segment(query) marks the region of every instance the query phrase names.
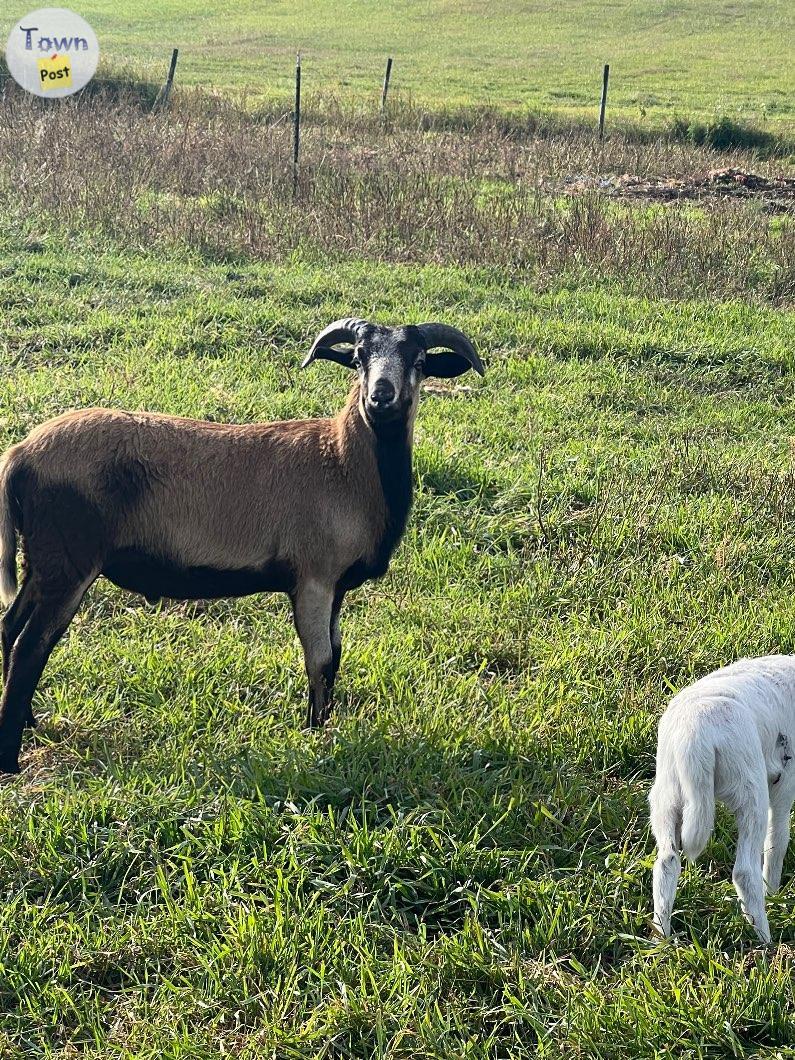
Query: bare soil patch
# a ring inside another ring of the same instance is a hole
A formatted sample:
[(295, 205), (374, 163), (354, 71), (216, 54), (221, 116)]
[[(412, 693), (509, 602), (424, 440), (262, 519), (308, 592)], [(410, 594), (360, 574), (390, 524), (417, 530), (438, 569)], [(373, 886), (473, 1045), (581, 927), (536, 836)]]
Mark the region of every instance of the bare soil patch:
[(776, 213), (795, 212), (795, 177), (783, 176), (767, 176), (733, 167), (710, 170), (702, 175), (687, 176), (682, 178), (645, 178), (626, 173), (618, 176), (592, 175), (581, 175), (565, 180), (565, 190), (567, 194), (575, 195), (594, 190), (621, 198), (638, 199), (668, 203), (685, 200), (703, 201), (732, 199), (760, 201), (766, 210)]

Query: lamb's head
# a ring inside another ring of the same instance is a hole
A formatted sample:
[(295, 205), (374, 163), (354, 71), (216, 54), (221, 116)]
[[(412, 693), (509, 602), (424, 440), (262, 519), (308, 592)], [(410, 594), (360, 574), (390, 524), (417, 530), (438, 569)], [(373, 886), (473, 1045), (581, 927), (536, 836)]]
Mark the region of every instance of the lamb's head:
[(389, 327), (354, 318), (337, 320), (320, 333), (303, 363), (304, 367), (319, 358), (329, 359), (357, 371), (360, 383), (360, 411), (374, 429), (410, 419), (418, 403), (421, 380), (424, 376), (453, 377), (472, 369), (483, 375), (483, 366), (471, 342), (461, 331), (447, 325), (435, 323)]

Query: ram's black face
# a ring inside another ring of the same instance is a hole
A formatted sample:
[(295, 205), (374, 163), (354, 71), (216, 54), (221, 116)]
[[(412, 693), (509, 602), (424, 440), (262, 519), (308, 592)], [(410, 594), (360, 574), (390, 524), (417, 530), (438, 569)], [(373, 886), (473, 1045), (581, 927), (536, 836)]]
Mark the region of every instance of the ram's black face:
[(387, 327), (356, 318), (343, 318), (326, 327), (317, 337), (303, 363), (304, 368), (318, 358), (330, 360), (358, 372), (361, 391), (360, 407), (363, 417), (375, 428), (411, 420), (416, 409), (422, 378), (428, 376), (451, 378), (473, 369), (482, 375), (484, 368), (468, 336), (448, 325), (436, 323)]
[(353, 349), (351, 364), (359, 375), (361, 390), (361, 407), (366, 418), (374, 427), (409, 418), (415, 409), (425, 365), (426, 349), (418, 333), (410, 326), (390, 329), (371, 326), (364, 329), (359, 340)]

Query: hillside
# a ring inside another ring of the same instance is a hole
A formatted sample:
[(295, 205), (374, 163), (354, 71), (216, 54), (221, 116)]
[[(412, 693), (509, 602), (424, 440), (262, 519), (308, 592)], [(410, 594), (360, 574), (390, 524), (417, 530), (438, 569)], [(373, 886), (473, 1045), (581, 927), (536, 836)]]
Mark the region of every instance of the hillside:
[[(394, 90), (430, 105), (484, 103), (592, 114), (598, 103), (603, 63), (611, 63), (610, 110), (633, 119), (650, 121), (676, 113), (712, 115), (724, 113), (758, 121), (795, 121), (795, 65), (792, 61), (792, 43), (795, 38), (795, 6), (787, 0), (755, 0), (742, 4), (729, 0), (614, 0), (610, 3), (583, 0), (554, 4), (546, 0), (472, 0), (464, 4), (448, 0), (406, 0), (389, 4), (376, 0), (277, 0), (264, 6), (236, 0), (213, 9), (187, 0), (137, 0), (121, 5), (112, 0), (87, 0), (78, 8), (98, 32), (104, 58), (113, 65), (144, 65), (153, 75), (165, 70), (172, 47), (180, 47), (179, 82), (208, 88), (248, 90), (256, 96), (288, 93), (297, 49), (304, 53), (306, 88), (377, 98), (387, 54), (394, 56)], [(30, 7), (14, 0), (3, 7), (8, 27)]]

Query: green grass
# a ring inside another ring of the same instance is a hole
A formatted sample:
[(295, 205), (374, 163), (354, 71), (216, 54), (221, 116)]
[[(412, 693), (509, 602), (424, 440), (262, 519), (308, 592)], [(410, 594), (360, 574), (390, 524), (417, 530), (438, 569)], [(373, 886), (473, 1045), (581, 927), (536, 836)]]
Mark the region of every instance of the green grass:
[(418, 416), (415, 510), (387, 579), (353, 594), (344, 616), (344, 652), (335, 725), (323, 734), (301, 732), (304, 692), (301, 655), (284, 600), (274, 597), (154, 608), (105, 584), (96, 586), (48, 667), (35, 702), (41, 728), (25, 742), (22, 776), (0, 786), (0, 1053), (5, 1057), (181, 1058), (266, 1057), (456, 1058), (789, 1055), (795, 1039), (791, 1008), (795, 947), (791, 882), (768, 904), (775, 946), (755, 951), (730, 887), (733, 829), (723, 817), (706, 859), (683, 875), (675, 921), (681, 943), (656, 947), (650, 941), (650, 844), (645, 799), (653, 772), (654, 721), (673, 687), (742, 654), (795, 650), (791, 450), (795, 429), (793, 312), (736, 302), (664, 301), (630, 296), (614, 285), (534, 291), (495, 270), (345, 263), (212, 264), (197, 253), (124, 250), (53, 230), (34, 243), (11, 217), (1, 233), (0, 403), (3, 445), (64, 407), (100, 404), (237, 420), (332, 413), (344, 399), (348, 381), (334, 365), (296, 369), (315, 331), (350, 311), (387, 321), (441, 318), (472, 334), (487, 364), (487, 377), (426, 395)]
[[(115, 0), (84, 0), (79, 9), (97, 31), (104, 58), (115, 64), (147, 64), (153, 74), (164, 75), (172, 46), (180, 47), (178, 82), (213, 89), (244, 88), (259, 96), (288, 95), (297, 48), (305, 54), (305, 88), (377, 99), (387, 54), (394, 56), (394, 91), (433, 105), (482, 103), (539, 108), (593, 117), (597, 111), (603, 63), (611, 63), (610, 116), (654, 121), (680, 113), (793, 123), (795, 10), (790, 0), (649, 0), (617, 0), (609, 4), (588, 0), (555, 4), (494, 0), (489, 5), (432, 0), (425, 4), (351, 0), (317, 2), (281, 0), (262, 6), (243, 0), (201, 7), (190, 0), (156, 0), (119, 5)], [(3, 8), (7, 28), (31, 9), (29, 3), (13, 0)]]

